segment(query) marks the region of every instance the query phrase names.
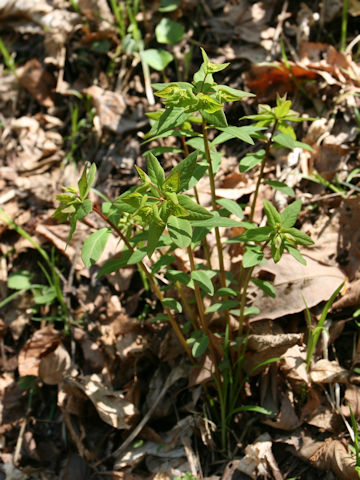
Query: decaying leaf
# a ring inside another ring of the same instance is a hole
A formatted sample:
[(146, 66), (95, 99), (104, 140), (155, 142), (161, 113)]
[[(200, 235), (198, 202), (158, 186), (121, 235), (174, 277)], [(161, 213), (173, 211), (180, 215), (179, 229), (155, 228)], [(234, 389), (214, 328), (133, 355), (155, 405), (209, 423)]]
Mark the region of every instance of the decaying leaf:
[(40, 105), (48, 107), (52, 107), (54, 104), (51, 94), (52, 90), (55, 86), (55, 80), (50, 73), (46, 71), (38, 60), (34, 58), (35, 59), (30, 60), (22, 67), (18, 74), (19, 83), (37, 100)]
[(300, 426), (301, 422), (295, 410), (294, 403), (293, 392), (287, 389), (282, 395), (281, 402), (280, 411), (275, 419), (267, 418), (264, 419), (263, 422), (264, 423), (278, 429), (283, 430), (294, 430)]
[(304, 385), (309, 385), (310, 383), (309, 376), (306, 367), (306, 346), (294, 345), (293, 347), (289, 348), (286, 352), (282, 357), (282, 361), (280, 365), (280, 369), (284, 374), (286, 378), (291, 384), (295, 391), (300, 392)]
[(39, 366), (39, 375), (42, 380), (47, 384), (51, 385), (55, 385), (60, 383), (70, 368), (71, 364), (71, 360), (70, 356), (68, 352), (62, 344), (59, 344), (55, 350), (42, 358), (41, 358)]
[(137, 414), (137, 410), (134, 404), (125, 400), (122, 392), (118, 391), (114, 391), (107, 387), (99, 375), (95, 374), (89, 376), (80, 376), (76, 378), (67, 378), (66, 383), (76, 389), (78, 389), (88, 397), (94, 405), (98, 413), (102, 420), (117, 429), (129, 429), (131, 426), (131, 422)]
[(330, 361), (325, 359), (321, 359), (312, 365), (310, 373), (310, 378), (313, 383), (325, 384), (328, 383), (345, 383), (349, 380), (350, 372), (344, 369), (339, 365), (337, 361)]
[(272, 452), (272, 440), (269, 434), (266, 433), (259, 436), (253, 444), (248, 445), (245, 449), (245, 455), (242, 459), (231, 461), (227, 466), (220, 480), (232, 480), (236, 471), (244, 473), (254, 480), (260, 477), (270, 478), (271, 473), (276, 480), (284, 480)]
[(244, 370), (251, 373), (252, 375), (259, 374), (260, 370), (255, 368), (257, 365), (270, 359), (282, 356), (288, 349), (301, 342), (302, 338), (302, 334), (281, 334), (277, 335), (249, 335), (247, 347), (247, 353), (244, 362)]
[(296, 313), (304, 310), (305, 306), (303, 298), (304, 297), (309, 308), (329, 299), (332, 294), (344, 279), (344, 275), (339, 268), (323, 265), (306, 256), (307, 265), (305, 266), (296, 261), (291, 255), (284, 254), (280, 261), (275, 264), (270, 260), (265, 266), (259, 267), (262, 271), (274, 275), (274, 285), (276, 292), (276, 298), (272, 298), (259, 291), (254, 301), (253, 305), (259, 308), (260, 313), (252, 317), (251, 322), (264, 319), (275, 319), (290, 314)]
[(139, 463), (147, 456), (151, 456), (162, 457), (170, 459), (186, 457), (186, 453), (181, 441), (181, 435), (191, 435), (194, 424), (192, 416), (188, 416), (179, 421), (171, 430), (161, 435), (163, 440), (162, 444), (159, 444), (152, 441), (145, 441), (142, 445), (135, 449), (132, 447), (127, 450), (116, 457), (114, 467), (115, 470), (126, 468), (131, 469), (135, 467)]
[(25, 344), (21, 350), (18, 357), (18, 368), (20, 376), (39, 376), (39, 370), (41, 359), (56, 349), (60, 343), (61, 339), (59, 331), (55, 330), (52, 326), (48, 326), (36, 331), (30, 339)]

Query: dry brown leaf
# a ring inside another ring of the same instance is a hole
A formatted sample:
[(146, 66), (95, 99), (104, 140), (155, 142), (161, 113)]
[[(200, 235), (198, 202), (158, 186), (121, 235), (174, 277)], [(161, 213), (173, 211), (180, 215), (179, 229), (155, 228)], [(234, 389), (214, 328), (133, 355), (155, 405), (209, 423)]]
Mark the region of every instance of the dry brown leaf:
[(39, 104), (46, 107), (51, 107), (55, 105), (51, 95), (52, 91), (55, 86), (55, 80), (53, 76), (43, 68), (40, 62), (36, 58), (30, 60), (20, 69), (18, 69), (18, 78), (20, 85), (28, 91), (36, 100)]
[(282, 357), (282, 361), (280, 365), (280, 369), (284, 374), (286, 378), (291, 384), (294, 390), (298, 392), (302, 389), (304, 384), (309, 385), (310, 384), (309, 377), (306, 367), (306, 347), (304, 346), (294, 345), (293, 347), (289, 348), (286, 352)]
[(276, 264), (270, 261), (264, 266), (257, 269), (271, 274), (275, 277), (273, 282), (276, 292), (276, 298), (272, 298), (261, 292), (257, 292), (257, 296), (252, 304), (260, 309), (260, 313), (251, 318), (252, 322), (265, 319), (272, 320), (287, 315), (299, 312), (304, 310), (305, 306), (303, 296), (309, 308), (313, 307), (321, 302), (329, 299), (332, 294), (344, 279), (344, 275), (339, 268), (323, 265), (306, 256), (307, 265), (305, 266), (296, 261), (290, 254), (284, 254), (279, 262)]
[(20, 376), (38, 376), (41, 359), (43, 357), (55, 350), (61, 341), (60, 332), (56, 330), (51, 326), (47, 326), (35, 332), (31, 338), (27, 341), (19, 353), (18, 360), (18, 368)]
[(75, 327), (73, 331), (74, 339), (80, 343), (85, 361), (89, 366), (94, 373), (99, 372), (103, 369), (104, 365), (104, 357), (97, 343), (93, 342), (89, 337), (87, 333), (83, 329)]
[(49, 354), (41, 358), (39, 366), (39, 377), (43, 380), (45, 384), (56, 385), (60, 383), (69, 370), (71, 366), (71, 359), (69, 354), (65, 347), (60, 343), (55, 350)]
[(266, 433), (259, 436), (253, 444), (248, 445), (245, 449), (245, 456), (239, 460), (232, 460), (227, 466), (220, 480), (232, 480), (235, 476), (237, 471), (241, 472), (247, 475), (252, 479), (256, 479), (260, 477), (270, 478), (271, 473), (276, 480), (282, 480), (283, 478), (272, 452), (272, 440), (269, 434)]
[(344, 405), (341, 406), (341, 411), (346, 417), (350, 417), (350, 411), (349, 404), (356, 418), (360, 417), (360, 388), (354, 385), (351, 385), (346, 388), (344, 396)]
[(68, 378), (66, 382), (76, 388), (80, 389), (91, 401), (94, 405), (98, 413), (102, 420), (117, 429), (129, 429), (131, 424), (138, 412), (135, 406), (131, 403), (125, 400), (122, 392), (118, 391), (114, 391), (105, 386), (105, 383), (98, 374), (94, 374), (90, 376), (80, 376), (76, 378)]
[(339, 365), (337, 361), (330, 361), (325, 359), (321, 359), (311, 366), (310, 374), (310, 378), (313, 383), (325, 384), (328, 383), (346, 383), (350, 376), (350, 372), (344, 369)]
[(358, 480), (358, 475), (355, 469), (355, 460), (352, 458), (348, 449), (341, 440), (336, 440), (328, 439), (308, 460), (316, 467), (326, 471), (331, 469), (340, 480)]
[(264, 365), (261, 369), (256, 369), (257, 365), (270, 359), (282, 356), (287, 350), (302, 340), (302, 334), (280, 334), (278, 335), (249, 335), (249, 343), (247, 345), (247, 351), (244, 362), (244, 370), (253, 375), (258, 375), (261, 370), (268, 368)]
[[(132, 469), (142, 461), (145, 457), (149, 456), (169, 459), (182, 459), (182, 464), (186, 457), (186, 453), (181, 441), (181, 435), (192, 435), (192, 430), (194, 427), (194, 421), (192, 416), (187, 416), (182, 419), (169, 431), (164, 434), (161, 434), (162, 440), (161, 444), (150, 441), (146, 441), (142, 445), (135, 449), (132, 447), (121, 453), (115, 458), (114, 468), (115, 470), (127, 468)], [(189, 466), (187, 463), (187, 468), (189, 472)]]
[(269, 335), (271, 334), (258, 335), (250, 334), (248, 338), (247, 345), (247, 349), (253, 351), (259, 352), (260, 351), (262, 352), (267, 349), (272, 348), (285, 348), (285, 352), (289, 348), (298, 343), (302, 342), (303, 336), (302, 334), (285, 334)]
[(321, 405), (315, 410), (313, 412), (306, 420), (307, 423), (318, 428), (322, 430), (327, 430), (334, 433), (341, 431), (343, 424), (342, 420), (340, 415), (333, 411), (329, 406)]
[(293, 392), (287, 389), (282, 395), (281, 402), (280, 411), (275, 420), (266, 417), (263, 421), (264, 423), (278, 429), (283, 430), (294, 430), (300, 426), (302, 422), (300, 420), (295, 411), (294, 403)]
[[(94, 105), (100, 120), (101, 125), (103, 128), (107, 128), (116, 133), (124, 133), (123, 125), (125, 126), (125, 121), (122, 125), (122, 119), (127, 107), (125, 97), (119, 93), (104, 90), (97, 86), (93, 85), (82, 92), (89, 95), (90, 95), (93, 105)], [(132, 128), (136, 125), (134, 124)]]

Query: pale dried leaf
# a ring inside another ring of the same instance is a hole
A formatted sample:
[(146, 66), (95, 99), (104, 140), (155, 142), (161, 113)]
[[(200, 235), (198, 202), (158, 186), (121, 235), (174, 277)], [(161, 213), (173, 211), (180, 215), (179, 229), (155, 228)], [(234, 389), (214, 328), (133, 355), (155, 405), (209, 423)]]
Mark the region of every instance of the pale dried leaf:
[(18, 368), (20, 376), (39, 376), (39, 369), (41, 358), (56, 348), (60, 342), (60, 332), (56, 330), (51, 326), (48, 326), (36, 331), (30, 339), (25, 344), (21, 350), (18, 357)]
[(272, 440), (269, 434), (266, 433), (258, 436), (254, 443), (247, 446), (245, 450), (245, 455), (242, 459), (231, 461), (227, 466), (220, 480), (231, 480), (236, 471), (239, 471), (247, 475), (252, 479), (256, 479), (260, 477), (271, 478), (271, 473), (276, 480), (282, 480), (283, 478), (272, 452)]
[(71, 366), (71, 359), (69, 354), (65, 347), (61, 343), (54, 351), (42, 358), (41, 358), (39, 366), (39, 377), (43, 380), (45, 384), (54, 385), (59, 384), (67, 373)]
[(294, 345), (293, 347), (289, 348), (286, 352), (282, 357), (282, 361), (280, 365), (280, 369), (284, 374), (287, 380), (291, 382), (292, 386), (296, 391), (300, 391), (303, 385), (310, 385), (309, 376), (306, 367), (306, 347), (304, 346)]
[(310, 373), (310, 378), (313, 383), (318, 383), (322, 384), (331, 383), (345, 383), (349, 380), (350, 372), (344, 369), (339, 365), (337, 361), (330, 361), (325, 359), (321, 359), (312, 365)]
[(306, 256), (307, 265), (305, 266), (296, 261), (290, 254), (284, 254), (279, 262), (276, 264), (270, 261), (264, 266), (257, 268), (273, 275), (275, 278), (273, 283), (276, 291), (276, 298), (272, 298), (266, 295), (262, 291), (258, 292), (253, 304), (260, 309), (260, 313), (250, 318), (252, 322), (259, 320), (268, 319), (272, 320), (287, 315), (299, 312), (304, 310), (305, 306), (302, 296), (304, 297), (309, 308), (313, 307), (323, 301), (328, 300), (334, 291), (344, 279), (344, 275), (339, 268), (323, 265)]
[(74, 379), (67, 379), (72, 385), (84, 392), (94, 405), (102, 420), (117, 429), (129, 429), (131, 421), (137, 414), (137, 409), (133, 404), (125, 400), (122, 392), (111, 390), (105, 386), (100, 376), (94, 374), (90, 376), (81, 376)]
[(280, 410), (279, 414), (277, 415), (276, 419), (272, 420), (271, 418), (264, 418), (263, 423), (282, 430), (294, 430), (300, 426), (301, 422), (297, 415), (295, 411), (294, 403), (293, 392), (287, 389), (282, 395)]
[(145, 441), (142, 445), (135, 449), (132, 447), (128, 449), (124, 452), (119, 454), (115, 459), (114, 469), (133, 468), (147, 456), (152, 456), (170, 459), (177, 459), (186, 457), (186, 453), (184, 448), (181, 444), (181, 435), (192, 430), (193, 426), (193, 420), (192, 416), (188, 416), (179, 421), (172, 429), (164, 434), (161, 434), (163, 441), (161, 445), (152, 441)]
[(55, 80), (53, 76), (43, 68), (40, 62), (36, 58), (30, 60), (22, 67), (18, 71), (18, 78), (20, 85), (28, 91), (36, 100), (39, 104), (46, 107), (51, 107), (55, 105), (51, 95), (52, 90), (55, 85)]
[(328, 406), (321, 405), (318, 409), (315, 410), (311, 416), (306, 419), (306, 422), (311, 425), (317, 427), (322, 430), (327, 430), (335, 433), (341, 430), (342, 426), (342, 420), (339, 414), (335, 412)]

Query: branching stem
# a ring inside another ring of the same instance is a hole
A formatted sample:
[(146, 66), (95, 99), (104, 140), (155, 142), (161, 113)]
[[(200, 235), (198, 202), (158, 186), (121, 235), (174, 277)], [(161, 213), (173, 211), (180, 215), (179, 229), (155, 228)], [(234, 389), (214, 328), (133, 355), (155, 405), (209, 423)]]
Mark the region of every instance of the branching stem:
[[(181, 344), (192, 362), (194, 363), (194, 361), (190, 348), (185, 339), (178, 324), (177, 323), (172, 312), (169, 307), (162, 305), (169, 319), (170, 323), (176, 334)], [(95, 206), (93, 206), (93, 211), (97, 214), (106, 222), (125, 244), (129, 251), (134, 252), (134, 249), (126, 237), (118, 227), (105, 215)], [(163, 302), (164, 298), (162, 293), (159, 287), (143, 261), (138, 262), (138, 264), (143, 271), (152, 289), (160, 302)]]

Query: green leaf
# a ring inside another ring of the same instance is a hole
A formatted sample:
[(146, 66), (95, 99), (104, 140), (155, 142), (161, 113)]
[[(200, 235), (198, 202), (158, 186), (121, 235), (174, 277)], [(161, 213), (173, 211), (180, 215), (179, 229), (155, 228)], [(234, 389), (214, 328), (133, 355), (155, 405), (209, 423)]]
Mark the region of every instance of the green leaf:
[(234, 296), (236, 296), (235, 297), (239, 295), (239, 291), (236, 291), (235, 289), (228, 287), (224, 287), (219, 289), (218, 289), (215, 294), (215, 296), (219, 297)]
[(242, 209), (239, 204), (235, 201), (230, 199), (221, 198), (216, 200), (216, 202), (228, 211), (236, 216), (241, 219), (245, 216)]
[(180, 176), (179, 171), (176, 170), (171, 172), (162, 185), (162, 191), (165, 192), (173, 192), (175, 193), (179, 191), (180, 187)]
[(280, 192), (289, 196), (295, 196), (295, 194), (294, 190), (283, 182), (272, 180), (268, 180), (263, 183), (269, 185), (276, 190), (280, 191)]
[(281, 226), (285, 228), (292, 227), (296, 222), (298, 216), (301, 210), (302, 204), (301, 200), (299, 199), (290, 204), (280, 215), (281, 219)]
[(226, 68), (231, 64), (229, 63), (219, 64), (211, 63), (204, 49), (202, 48), (201, 47), (202, 57), (203, 55), (204, 70), (206, 74), (212, 74), (220, 71)]
[(99, 271), (97, 276), (98, 278), (104, 275), (112, 273), (123, 267), (129, 266), (137, 263), (141, 261), (146, 255), (146, 251), (138, 249), (133, 252), (129, 250), (124, 250), (121, 255), (121, 259), (112, 259), (107, 261)]
[(305, 259), (297, 248), (292, 246), (287, 243), (285, 243), (285, 247), (288, 252), (300, 263), (304, 265), (308, 264), (307, 263)]
[(214, 145), (220, 144), (228, 140), (233, 138), (237, 138), (243, 141), (253, 145), (254, 143), (253, 139), (252, 139), (251, 135), (256, 135), (258, 131), (265, 130), (265, 128), (253, 125), (248, 126), (240, 126), (242, 127), (229, 126), (225, 128), (221, 127), (217, 128), (223, 132), (217, 137), (215, 139), (212, 143)]
[(227, 217), (216, 216), (213, 212), (213, 217), (206, 220), (199, 220), (191, 221), (192, 226), (197, 227), (213, 228), (216, 227), (239, 227), (243, 226), (243, 223), (232, 219)]
[(254, 284), (258, 286), (265, 294), (273, 298), (277, 297), (276, 296), (276, 293), (273, 285), (268, 281), (252, 277), (251, 280)]
[(182, 25), (167, 18), (162, 18), (158, 25), (156, 26), (155, 31), (156, 38), (158, 43), (169, 44), (173, 45), (181, 41), (183, 37), (184, 33), (184, 28)]
[(224, 128), (228, 126), (228, 123), (224, 112), (221, 108), (213, 113), (209, 113), (209, 112), (201, 108), (200, 113), (201, 115), (208, 125), (210, 125), (216, 128)]
[(191, 273), (191, 277), (192, 279), (203, 291), (211, 296), (214, 294), (214, 287), (210, 277), (209, 279), (209, 273), (213, 276), (214, 272), (210, 271), (201, 270), (197, 270), (192, 272)]
[(239, 237), (240, 241), (248, 241), (261, 242), (266, 241), (269, 239), (272, 232), (273, 231), (271, 227), (256, 227), (247, 230), (242, 234)]
[(267, 217), (269, 226), (272, 228), (276, 228), (276, 224), (281, 225), (282, 221), (282, 219), (279, 213), (271, 203), (266, 200), (265, 199), (263, 203), (264, 205), (264, 210)]
[(167, 66), (173, 59), (173, 55), (165, 50), (159, 49), (147, 49), (140, 52), (141, 59), (151, 67), (158, 71), (163, 71)]
[(184, 272), (176, 270), (169, 270), (166, 272), (166, 276), (170, 281), (175, 282), (179, 282), (184, 285), (189, 287), (190, 288), (194, 288), (193, 283), (189, 275)]
[(182, 311), (182, 306), (180, 302), (173, 298), (165, 298), (162, 300), (162, 304), (166, 307), (176, 311), (177, 313), (181, 313)]
[(80, 199), (83, 200), (85, 199), (85, 195), (87, 188), (87, 165), (85, 165), (80, 178), (78, 182), (78, 187), (79, 191)]
[(168, 13), (173, 11), (177, 9), (180, 4), (180, 0), (161, 0), (160, 5), (160, 6), (158, 9), (158, 11), (164, 13)]
[(296, 142), (290, 135), (283, 133), (282, 133), (275, 135), (273, 138), (273, 142), (283, 147), (293, 150), (296, 146)]
[(184, 219), (175, 217), (176, 216), (171, 215), (168, 220), (168, 228), (169, 234), (175, 245), (181, 248), (186, 248), (190, 245), (191, 241), (192, 233), (192, 229), (191, 225), (189, 221)]
[(244, 316), (256, 315), (260, 313), (260, 312), (259, 308), (254, 306), (250, 306), (250, 307), (245, 308), (244, 312)]
[(197, 151), (193, 151), (176, 166), (171, 170), (170, 175), (175, 171), (179, 171), (179, 192), (185, 191), (189, 189), (189, 183), (191, 179), (197, 164), (197, 158), (199, 155)]
[(283, 100), (278, 103), (278, 105), (274, 108), (274, 112), (276, 116), (276, 118), (280, 120), (288, 114), (290, 110), (291, 106), (291, 102), (292, 101), (288, 100), (283, 101)]
[(292, 243), (291, 239), (294, 239), (294, 243), (301, 245), (313, 245), (314, 241), (306, 234), (295, 228), (287, 228), (282, 230), (285, 234), (289, 234), (291, 236), (289, 239), (287, 235), (283, 235), (284, 239)]
[(206, 313), (212, 313), (230, 309), (237, 307), (240, 303), (236, 300), (223, 300), (225, 301), (218, 302), (212, 305), (206, 309)]
[(277, 234), (272, 238), (271, 243), (271, 251), (272, 257), (275, 263), (279, 262), (282, 256), (284, 249), (284, 243), (279, 234)]
[(157, 222), (154, 221), (150, 223), (148, 231), (148, 232), (147, 254), (150, 259), (155, 250), (158, 246), (159, 242), (159, 240), (165, 228), (165, 222), (162, 226)]
[(214, 88), (221, 100), (222, 101), (230, 102), (237, 101), (241, 100), (246, 97), (254, 97), (255, 95), (251, 93), (237, 89), (232, 88), (225, 85), (218, 85), (214, 87)]
[(180, 126), (188, 119), (191, 114), (184, 111), (184, 108), (174, 107), (168, 107), (162, 114), (158, 121), (156, 121), (148, 134), (148, 136), (152, 137), (156, 135), (160, 135), (176, 128)]
[(263, 161), (265, 154), (265, 150), (261, 149), (259, 151), (245, 155), (246, 156), (242, 158), (239, 163), (239, 169), (241, 173), (244, 173), (250, 170), (258, 164)]
[(111, 229), (107, 227), (98, 230), (89, 236), (85, 241), (83, 245), (82, 250), (81, 256), (85, 266), (89, 268), (91, 266), (95, 264), (100, 257), (103, 252), (109, 237), (111, 233)]
[(87, 177), (87, 190), (85, 193), (85, 197), (88, 194), (95, 180), (96, 172), (96, 167), (95, 163), (92, 163), (89, 169), (89, 171)]
[(208, 210), (192, 200), (189, 196), (180, 194), (177, 196), (180, 205), (185, 208), (189, 215), (185, 218), (188, 220), (203, 220), (208, 219), (213, 217), (213, 214)]
[(34, 296), (34, 301), (36, 304), (43, 305), (50, 305), (57, 297), (56, 292), (53, 286), (49, 286), (47, 287), (43, 287), (40, 292)]
[(148, 175), (153, 183), (160, 188), (161, 188), (165, 179), (165, 175), (164, 170), (160, 164), (157, 158), (151, 152), (147, 152), (144, 156), (146, 157), (147, 161), (147, 165)]
[(135, 165), (135, 167), (140, 177), (140, 178), (144, 184), (150, 184), (151, 182), (150, 178), (139, 166)]
[(85, 166), (83, 170), (82, 174), (78, 182), (78, 186), (80, 198), (83, 201), (87, 196), (93, 183), (94, 183), (96, 172), (96, 166), (93, 162), (88, 171), (88, 165)]
[(174, 255), (163, 255), (153, 264), (151, 270), (153, 274), (155, 274), (163, 268), (166, 267), (175, 261), (175, 259), (176, 259)]
[(26, 290), (30, 288), (31, 288), (32, 284), (31, 280), (32, 276), (31, 273), (25, 270), (20, 270), (10, 275), (8, 281), (8, 288), (16, 290)]
[(204, 335), (198, 339), (194, 341), (192, 348), (192, 353), (195, 358), (199, 357), (205, 353), (208, 347), (208, 337)]
[(245, 254), (244, 252), (242, 263), (244, 268), (249, 268), (253, 267), (257, 265), (260, 265), (264, 257), (264, 253), (261, 249), (260, 246), (254, 245), (252, 246), (247, 246), (246, 249)]

